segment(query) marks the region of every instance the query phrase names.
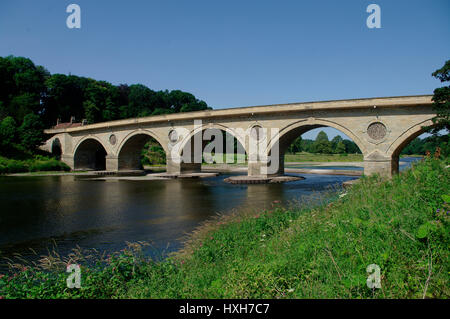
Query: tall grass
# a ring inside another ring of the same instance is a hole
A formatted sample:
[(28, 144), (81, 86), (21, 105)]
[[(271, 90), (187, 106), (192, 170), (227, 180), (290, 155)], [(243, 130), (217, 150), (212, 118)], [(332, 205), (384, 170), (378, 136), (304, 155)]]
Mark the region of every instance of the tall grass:
[(48, 171), (69, 171), (71, 168), (64, 163), (53, 158), (48, 157), (40, 155), (36, 155), (32, 158), (21, 160), (10, 159), (0, 156), (0, 174), (7, 174), (27, 172)]
[[(364, 178), (345, 193), (334, 193), (330, 199), (316, 201), (314, 208), (306, 208), (301, 204), (285, 208), (275, 201), (271, 209), (258, 212), (246, 211), (216, 218), (205, 223), (189, 237), (184, 248), (165, 260), (151, 261), (142, 254), (142, 245), (136, 244), (94, 265), (79, 261), (82, 265), (82, 289), (70, 289), (66, 287), (67, 274), (60, 268), (51, 269), (34, 266), (0, 277), (0, 296), (7, 298), (449, 298), (449, 226), (448, 215), (450, 195), (449, 171), (442, 160), (426, 159), (391, 180), (386, 180), (377, 176)], [(381, 289), (369, 289), (366, 284), (368, 274), (366, 270), (369, 264), (377, 264), (381, 269)]]

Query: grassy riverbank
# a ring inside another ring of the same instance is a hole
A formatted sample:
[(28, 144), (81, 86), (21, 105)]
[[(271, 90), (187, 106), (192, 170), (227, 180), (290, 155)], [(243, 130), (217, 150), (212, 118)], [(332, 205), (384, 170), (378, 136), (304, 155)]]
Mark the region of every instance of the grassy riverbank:
[(29, 172), (52, 171), (69, 171), (71, 168), (64, 163), (53, 158), (45, 156), (39, 155), (28, 156), (26, 159), (11, 159), (0, 156), (0, 174), (7, 174)]
[(362, 162), (363, 158), (362, 154), (322, 154), (314, 153), (300, 152), (302, 153), (290, 154), (285, 154), (285, 162)]
[[(69, 260), (48, 257), (42, 260), (42, 265), (27, 267), (16, 265), (16, 274), (0, 276), (0, 295), (4, 298), (241, 298), (423, 298), (446, 298), (450, 297), (449, 284), (449, 229), (448, 218), (449, 172), (443, 161), (428, 159), (388, 181), (376, 177), (364, 178), (345, 194), (330, 194), (333, 203), (329, 204), (330, 197), (317, 202), (315, 208), (303, 209), (301, 204), (286, 208), (275, 202), (270, 210), (258, 212), (241, 212), (208, 221), (189, 237), (184, 249), (164, 261), (150, 261), (140, 254), (141, 244), (134, 244), (120, 253), (98, 259), (97, 266), (87, 266), (92, 254), (74, 253)], [(66, 262), (82, 264), (82, 289), (67, 289), (66, 284), (67, 274), (65, 270)], [(370, 290), (366, 285), (367, 274), (366, 269), (372, 263), (381, 267), (381, 289)]]

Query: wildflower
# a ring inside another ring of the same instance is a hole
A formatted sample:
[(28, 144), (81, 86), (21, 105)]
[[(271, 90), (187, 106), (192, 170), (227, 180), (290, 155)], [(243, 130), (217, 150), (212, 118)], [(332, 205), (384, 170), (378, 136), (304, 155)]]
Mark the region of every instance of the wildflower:
[(2, 296), (0, 296), (0, 299), (4, 299), (4, 297)]

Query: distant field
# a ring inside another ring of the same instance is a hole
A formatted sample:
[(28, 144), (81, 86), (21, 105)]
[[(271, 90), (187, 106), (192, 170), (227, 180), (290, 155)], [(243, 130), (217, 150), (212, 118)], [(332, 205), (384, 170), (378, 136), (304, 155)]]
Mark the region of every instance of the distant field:
[[(345, 154), (347, 155), (339, 154), (315, 154), (311, 153), (301, 152), (302, 153), (290, 154), (285, 154), (285, 162), (355, 162), (364, 160), (362, 154)], [(239, 155), (239, 159), (238, 163), (246, 163), (246, 159), (241, 155)], [(225, 164), (226, 160), (225, 154), (223, 154), (223, 161)], [(235, 153), (234, 158), (234, 162), (236, 164), (237, 156)], [(230, 156), (233, 158), (233, 155)]]
[(363, 161), (363, 157), (362, 154), (317, 154), (302, 152), (303, 153), (289, 154), (285, 154), (285, 162), (354, 162)]

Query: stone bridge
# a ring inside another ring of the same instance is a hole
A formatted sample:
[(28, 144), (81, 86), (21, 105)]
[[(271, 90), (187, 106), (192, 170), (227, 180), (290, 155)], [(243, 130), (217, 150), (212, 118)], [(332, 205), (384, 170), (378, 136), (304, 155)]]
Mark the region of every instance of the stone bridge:
[[(248, 157), (248, 176), (275, 175), (284, 174), (284, 154), (289, 145), (300, 135), (312, 129), (320, 127), (332, 127), (345, 134), (355, 142), (363, 154), (365, 175), (376, 173), (389, 176), (398, 172), (399, 153), (408, 143), (423, 132), (423, 126), (432, 125), (431, 120), (435, 114), (432, 109), (432, 96), (427, 95), (344, 100), (260, 106), (213, 110), (136, 118), (72, 127), (49, 129), (45, 131), (50, 137), (42, 148), (54, 153), (60, 153), (61, 159), (73, 169), (104, 169), (111, 171), (141, 169), (140, 156), (143, 147), (151, 137), (159, 142), (166, 153), (167, 172), (173, 174), (182, 174), (186, 172), (197, 172), (201, 170), (201, 161), (181, 159), (190, 145), (194, 145), (198, 137), (203, 147), (202, 133), (209, 128), (219, 129), (232, 135), (240, 142)], [(251, 143), (253, 132), (256, 132), (255, 143)], [(276, 168), (267, 169), (271, 165)], [(256, 148), (250, 146), (256, 143)]]

